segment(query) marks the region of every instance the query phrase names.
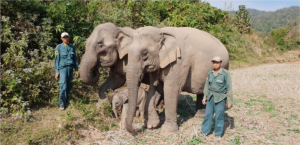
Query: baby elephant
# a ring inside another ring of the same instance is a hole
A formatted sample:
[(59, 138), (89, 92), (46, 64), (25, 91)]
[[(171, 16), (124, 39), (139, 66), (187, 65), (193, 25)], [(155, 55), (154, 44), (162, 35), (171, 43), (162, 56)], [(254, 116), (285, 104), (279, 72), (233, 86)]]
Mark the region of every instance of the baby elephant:
[[(116, 93), (113, 97), (112, 104), (112, 108), (116, 118), (118, 118), (118, 114), (116, 110), (120, 107), (123, 106), (121, 117), (121, 125), (124, 125), (125, 123), (125, 119), (127, 114), (128, 104), (128, 90), (127, 88), (121, 91)], [(137, 118), (140, 114), (140, 119), (144, 120), (145, 108), (145, 103), (147, 98), (147, 94), (145, 90), (144, 89), (140, 87), (138, 93), (137, 108), (138, 108), (136, 112), (136, 116)]]

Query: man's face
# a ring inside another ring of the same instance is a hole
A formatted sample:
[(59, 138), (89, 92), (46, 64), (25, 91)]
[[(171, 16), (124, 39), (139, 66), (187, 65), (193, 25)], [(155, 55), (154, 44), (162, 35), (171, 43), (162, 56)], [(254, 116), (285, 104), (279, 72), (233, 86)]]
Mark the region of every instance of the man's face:
[(221, 66), (222, 62), (213, 61), (212, 64), (213, 62), (213, 68), (215, 69), (219, 69)]
[(64, 42), (62, 43), (69, 43), (70, 36), (69, 38), (69, 36), (65, 36), (60, 39)]

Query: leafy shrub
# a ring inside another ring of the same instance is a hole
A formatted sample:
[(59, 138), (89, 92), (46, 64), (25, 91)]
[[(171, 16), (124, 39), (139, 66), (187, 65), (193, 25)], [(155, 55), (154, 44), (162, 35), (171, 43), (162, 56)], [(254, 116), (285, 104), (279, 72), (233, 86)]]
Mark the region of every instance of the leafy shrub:
[[(5, 52), (1, 57), (1, 70), (5, 73), (1, 73), (1, 113), (13, 113), (13, 116), (17, 118), (23, 118), (27, 119), (31, 114), (29, 107), (34, 104), (39, 105), (46, 103), (57, 93), (57, 82), (53, 80), (53, 76), (48, 72), (53, 72), (53, 67), (51, 58), (53, 58), (53, 47), (51, 47), (52, 41), (52, 27), (48, 24), (51, 24), (51, 19), (41, 18), (43, 6), (34, 1), (25, 3), (21, 2), (9, 2), (5, 1), (0, 3), (8, 6), (3, 9), (9, 9), (5, 12), (8, 16), (3, 15), (1, 18), (2, 32), (1, 36), (2, 46), (7, 46)], [(15, 10), (14, 6), (26, 7), (28, 8), (27, 12), (21, 13), (21, 9)], [(41, 11), (41, 15), (39, 12), (31, 12), (35, 8)], [(9, 12), (16, 11), (14, 14)], [(13, 17), (15, 13), (17, 16)], [(8, 17), (12, 15), (12, 18)]]

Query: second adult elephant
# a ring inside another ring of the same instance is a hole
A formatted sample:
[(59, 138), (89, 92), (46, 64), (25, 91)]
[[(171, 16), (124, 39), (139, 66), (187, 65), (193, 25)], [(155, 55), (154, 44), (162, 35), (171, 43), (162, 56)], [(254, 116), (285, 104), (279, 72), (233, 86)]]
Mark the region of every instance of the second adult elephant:
[[(105, 82), (101, 86), (99, 90), (99, 96), (101, 100), (106, 98), (105, 92), (106, 93), (110, 90), (114, 90), (121, 87), (125, 84), (128, 60), (128, 47), (132, 40), (132, 35), (135, 30), (130, 28), (124, 27), (118, 27), (112, 23), (104, 23), (97, 26), (86, 41), (86, 48), (80, 66), (80, 76), (84, 83), (89, 84), (95, 84), (99, 79), (99, 67), (110, 67), (109, 75)], [(145, 76), (142, 83), (149, 84), (149, 77)], [(155, 96), (159, 99), (163, 97), (162, 95), (158, 96), (159, 95)], [(162, 90), (159, 91), (162, 92)]]
[(126, 78), (129, 95), (129, 105), (125, 128), (132, 134), (136, 136), (136, 133), (132, 127), (132, 123), (135, 112), (137, 99), (138, 87), (142, 77), (145, 74), (149, 74), (150, 78), (150, 86), (146, 106), (146, 124), (148, 128), (152, 128), (157, 127), (160, 121), (157, 113), (154, 108), (154, 96), (160, 92), (156, 91), (163, 85), (165, 108), (165, 115), (166, 119), (162, 127), (163, 130), (168, 131), (178, 131), (177, 118), (177, 106), (179, 93), (182, 91), (197, 94), (198, 104), (201, 111), (204, 115), (205, 106), (200, 103), (203, 97), (203, 91), (208, 71), (212, 69), (211, 60), (214, 56), (220, 56), (223, 60), (222, 67), (228, 69), (229, 63), (229, 57), (228, 52), (224, 45), (216, 38), (208, 33), (197, 29), (184, 27), (183, 28), (169, 27), (166, 28), (144, 27), (136, 30), (133, 34), (133, 39), (128, 49), (128, 62)]

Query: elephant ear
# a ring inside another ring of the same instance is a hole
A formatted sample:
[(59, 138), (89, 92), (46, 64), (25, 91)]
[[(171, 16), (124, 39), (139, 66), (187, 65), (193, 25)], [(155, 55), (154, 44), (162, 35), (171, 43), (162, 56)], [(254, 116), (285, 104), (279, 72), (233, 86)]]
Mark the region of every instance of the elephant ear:
[(118, 48), (119, 58), (121, 59), (126, 55), (128, 54), (128, 47), (132, 40), (132, 35), (134, 30), (130, 28), (118, 28), (121, 30), (118, 36), (117, 37), (118, 45), (119, 43), (117, 50)]
[(174, 36), (170, 34), (164, 33), (162, 33), (162, 37), (160, 41), (161, 46), (159, 54), (160, 68), (164, 68), (170, 64), (171, 63), (177, 60), (177, 58), (180, 58), (181, 56), (180, 48), (179, 45), (176, 40)]

